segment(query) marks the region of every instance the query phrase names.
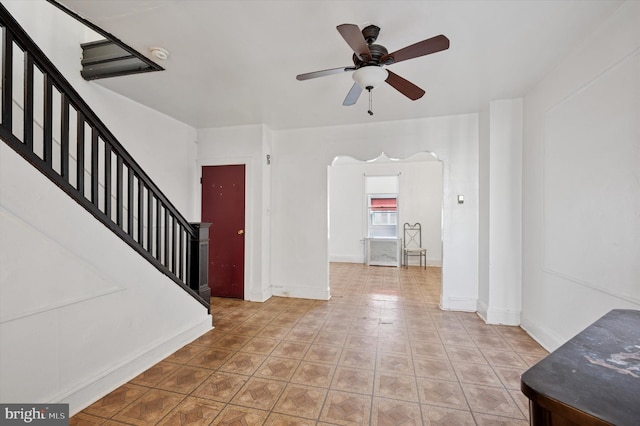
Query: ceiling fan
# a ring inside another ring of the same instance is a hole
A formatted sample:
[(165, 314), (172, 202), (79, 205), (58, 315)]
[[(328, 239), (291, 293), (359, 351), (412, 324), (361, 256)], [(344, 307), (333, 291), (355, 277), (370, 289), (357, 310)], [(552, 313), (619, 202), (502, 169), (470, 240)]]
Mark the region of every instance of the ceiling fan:
[(370, 25), (361, 30), (354, 24), (343, 24), (337, 26), (337, 30), (354, 52), (352, 59), (355, 65), (318, 71), (297, 75), (296, 79), (301, 81), (324, 76), (346, 72), (353, 71), (354, 84), (348, 93), (343, 103), (344, 106), (355, 105), (364, 88), (369, 92), (370, 102), (369, 114), (373, 115), (371, 108), (371, 91), (385, 81), (405, 96), (412, 100), (420, 99), (425, 93), (423, 89), (383, 67), (399, 62), (449, 49), (449, 39), (442, 34), (416, 43), (391, 53), (382, 45), (374, 44), (380, 32), (380, 28), (374, 25)]

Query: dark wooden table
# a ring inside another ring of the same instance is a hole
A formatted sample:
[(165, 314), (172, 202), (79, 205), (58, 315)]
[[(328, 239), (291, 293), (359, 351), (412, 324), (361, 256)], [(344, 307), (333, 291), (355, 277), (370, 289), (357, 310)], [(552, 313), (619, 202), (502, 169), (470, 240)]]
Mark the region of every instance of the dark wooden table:
[(640, 311), (616, 309), (611, 311), (525, 372), (521, 378), (521, 390), (530, 400), (531, 425), (552, 425), (556, 426), (575, 425), (585, 426), (594, 425), (640, 426)]

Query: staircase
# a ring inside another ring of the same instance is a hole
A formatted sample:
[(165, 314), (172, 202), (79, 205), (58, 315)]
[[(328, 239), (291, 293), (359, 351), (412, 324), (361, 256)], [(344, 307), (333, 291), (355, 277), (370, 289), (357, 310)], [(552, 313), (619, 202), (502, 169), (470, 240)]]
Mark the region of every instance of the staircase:
[(202, 254), (201, 229), (198, 225), (189, 223), (177, 210), (86, 103), (0, 3), (0, 25), (3, 31), (2, 50), (2, 91), (0, 99), (0, 137), (14, 150), (150, 263), (209, 310), (209, 296), (202, 282), (200, 259)]

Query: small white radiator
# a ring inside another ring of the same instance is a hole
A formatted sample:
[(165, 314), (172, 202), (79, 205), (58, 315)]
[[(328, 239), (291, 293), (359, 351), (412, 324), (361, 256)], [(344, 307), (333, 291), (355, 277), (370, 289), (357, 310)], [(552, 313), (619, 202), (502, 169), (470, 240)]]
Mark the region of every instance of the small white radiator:
[(365, 238), (365, 258), (367, 265), (394, 266), (399, 267), (401, 266), (401, 238)]

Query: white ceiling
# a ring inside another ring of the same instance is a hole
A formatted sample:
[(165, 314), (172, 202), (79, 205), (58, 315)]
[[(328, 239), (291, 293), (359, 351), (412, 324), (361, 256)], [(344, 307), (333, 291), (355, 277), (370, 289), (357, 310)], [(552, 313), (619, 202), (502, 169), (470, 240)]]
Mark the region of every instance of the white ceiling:
[[(197, 128), (228, 126), (264, 123), (273, 129), (324, 126), (415, 118), (475, 112), (492, 99), (520, 97), (561, 62), (564, 56), (622, 3), (614, 0), (562, 0), (439, 1), (253, 0), (58, 0), (64, 5), (150, 58), (149, 47), (159, 46), (171, 52), (169, 58), (159, 63), (165, 71), (99, 80), (94, 82)], [(343, 107), (342, 102), (353, 83), (349, 72), (305, 81), (296, 81), (296, 74), (350, 65), (352, 52), (335, 28), (341, 23), (353, 23), (362, 27), (372, 23), (382, 28), (376, 43), (385, 46), (390, 52), (439, 34), (447, 35), (452, 45), (449, 50), (391, 65), (389, 69), (426, 90), (426, 96), (413, 102), (386, 84), (373, 91), (373, 116), (367, 115), (368, 101), (365, 91), (355, 106)]]

